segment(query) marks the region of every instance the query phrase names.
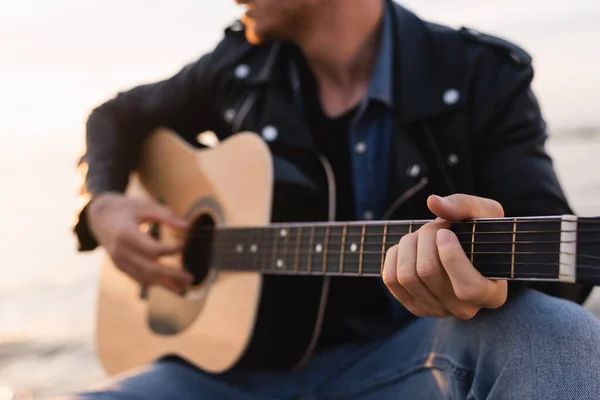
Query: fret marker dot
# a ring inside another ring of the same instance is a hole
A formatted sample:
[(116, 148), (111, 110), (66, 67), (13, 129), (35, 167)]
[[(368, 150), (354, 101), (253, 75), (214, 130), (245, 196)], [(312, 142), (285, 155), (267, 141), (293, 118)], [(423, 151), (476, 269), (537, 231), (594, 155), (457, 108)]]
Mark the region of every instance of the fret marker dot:
[(323, 246), (321, 244), (317, 244), (315, 247), (315, 250), (317, 253), (321, 253), (323, 249)]
[(242, 253), (243, 251), (243, 245), (239, 244), (236, 246), (236, 250), (238, 253)]
[(276, 264), (277, 268), (281, 269), (283, 266), (283, 261), (280, 259), (278, 259)]
[(350, 251), (353, 252), (355, 252), (357, 249), (357, 245), (354, 243), (352, 243), (350, 247)]
[(287, 236), (287, 231), (286, 229), (282, 229), (280, 232), (280, 236), (283, 237)]
[(256, 244), (252, 244), (250, 249), (252, 253), (255, 253), (257, 250), (257, 246)]

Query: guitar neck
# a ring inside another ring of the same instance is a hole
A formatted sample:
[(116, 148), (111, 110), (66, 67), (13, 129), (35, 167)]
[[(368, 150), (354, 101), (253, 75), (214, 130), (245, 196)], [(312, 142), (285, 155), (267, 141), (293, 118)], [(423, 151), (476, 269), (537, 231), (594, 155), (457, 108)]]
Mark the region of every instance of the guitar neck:
[[(213, 232), (211, 267), (220, 270), (252, 271), (267, 274), (355, 276), (376, 277), (381, 275), (386, 253), (389, 248), (398, 243), (404, 235), (417, 231), (429, 220), (413, 221), (342, 222), (324, 223), (277, 223), (265, 227), (247, 228), (218, 228)], [(536, 217), (477, 219), (453, 223), (451, 229), (457, 236), (468, 259), (485, 277), (501, 279), (556, 281), (575, 282), (577, 227), (577, 218), (572, 216), (553, 216), (549, 217)]]

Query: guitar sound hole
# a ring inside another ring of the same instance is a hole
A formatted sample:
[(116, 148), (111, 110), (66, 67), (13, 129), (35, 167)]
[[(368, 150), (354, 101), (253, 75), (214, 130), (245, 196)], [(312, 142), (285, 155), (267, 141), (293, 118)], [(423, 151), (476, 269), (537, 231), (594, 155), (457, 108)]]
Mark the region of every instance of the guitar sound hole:
[(208, 275), (211, 255), (210, 251), (214, 234), (214, 228), (215, 224), (211, 216), (204, 214), (199, 217), (192, 225), (190, 229), (188, 239), (183, 254), (183, 268), (192, 273), (194, 277), (194, 285), (200, 285)]

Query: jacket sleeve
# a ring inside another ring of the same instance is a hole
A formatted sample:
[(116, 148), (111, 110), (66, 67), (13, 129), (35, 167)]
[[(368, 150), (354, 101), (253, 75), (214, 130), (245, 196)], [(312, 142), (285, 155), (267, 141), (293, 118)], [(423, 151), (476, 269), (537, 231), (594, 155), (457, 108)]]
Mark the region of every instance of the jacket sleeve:
[(154, 83), (142, 85), (118, 94), (113, 98), (93, 110), (87, 120), (85, 142), (85, 152), (79, 163), (79, 172), (82, 183), (80, 187), (79, 204), (74, 229), (78, 242), (79, 251), (93, 250), (98, 245), (87, 224), (86, 207), (94, 196), (103, 192), (124, 192), (128, 182), (130, 172), (136, 166), (141, 145), (147, 134), (158, 127), (166, 127), (184, 136), (190, 136), (210, 129), (210, 116), (215, 114), (209, 109), (214, 102), (209, 100), (214, 94), (211, 87), (213, 80), (209, 74), (210, 52), (195, 62), (186, 66), (170, 78)]
[[(528, 58), (517, 53), (509, 57), (507, 53), (500, 61), (494, 56), (495, 61), (486, 65), (493, 65), (480, 74), (474, 90), (473, 126), (478, 142), (475, 149), (476, 161), (476, 174), (475, 180), (479, 195), (497, 200), (503, 205), (506, 216), (534, 216), (574, 214), (570, 206), (554, 169), (552, 161), (545, 148), (547, 138), (546, 125), (538, 102), (531, 88), (534, 71)], [(588, 297), (592, 287), (588, 285), (574, 284), (537, 283), (527, 285), (553, 295), (566, 298), (581, 303)], [(513, 288), (524, 287), (524, 284), (514, 284)]]

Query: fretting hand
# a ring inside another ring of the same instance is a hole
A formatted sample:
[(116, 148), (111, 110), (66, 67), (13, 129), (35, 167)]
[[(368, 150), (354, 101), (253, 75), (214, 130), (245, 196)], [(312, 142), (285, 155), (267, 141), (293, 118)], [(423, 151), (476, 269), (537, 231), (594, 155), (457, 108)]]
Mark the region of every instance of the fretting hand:
[(462, 194), (457, 194), (446, 197), (430, 196), (427, 203), (429, 208), (438, 218), (412, 233), (403, 236), (399, 243), (387, 251), (382, 275), (385, 284), (399, 302), (416, 316), (432, 316), (441, 318), (449, 316), (454, 316), (461, 319), (471, 319), (483, 308), (497, 308), (503, 305), (507, 297), (507, 280), (488, 280), (476, 270), (468, 259), (455, 234), (448, 229), (451, 221), (458, 221), (473, 218), (495, 218), (504, 216), (503, 207), (494, 200)]

